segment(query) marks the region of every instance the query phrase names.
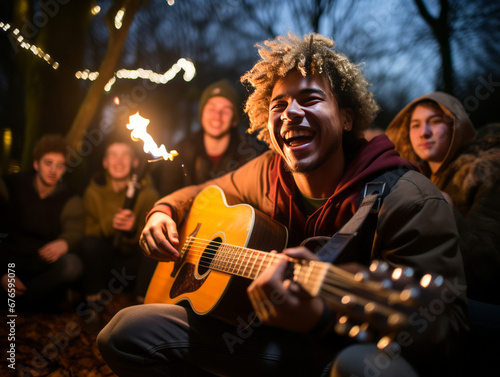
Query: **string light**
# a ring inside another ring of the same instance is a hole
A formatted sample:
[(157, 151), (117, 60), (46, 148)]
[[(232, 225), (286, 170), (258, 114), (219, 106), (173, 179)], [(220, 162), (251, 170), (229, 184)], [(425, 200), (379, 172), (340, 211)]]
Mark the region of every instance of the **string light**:
[[(150, 70), (143, 69), (131, 70), (122, 69), (116, 72), (112, 78), (108, 82), (105, 87), (105, 91), (110, 91), (113, 84), (119, 79), (146, 79), (157, 84), (165, 84), (172, 80), (181, 70), (184, 70), (183, 79), (188, 82), (192, 80), (196, 73), (195, 65), (189, 59), (181, 58), (168, 70), (163, 73), (157, 73)], [(12, 29), (9, 23), (0, 22), (0, 29), (6, 32), (11, 32), (14, 37), (13, 39), (23, 48), (30, 51), (51, 66), (55, 70), (59, 68), (59, 63), (53, 59), (50, 55), (46, 53), (39, 47), (26, 41), (24, 37), (20, 34), (20, 30), (17, 28)], [(91, 72), (87, 69), (75, 72), (75, 77), (78, 79), (94, 81), (98, 78), (99, 72)], [(115, 17), (115, 26), (118, 30), (122, 26), (122, 22), (125, 11), (125, 8), (121, 8), (117, 13)], [(100, 12), (100, 8), (97, 4), (91, 10), (94, 15)], [(172, 6), (175, 0), (168, 0), (168, 5)]]
[(101, 9), (99, 5), (96, 5), (92, 7), (91, 12), (93, 16), (94, 14), (94, 16), (98, 14), (99, 12), (100, 14)]
[[(182, 70), (184, 70), (183, 79), (188, 82), (192, 80), (196, 73), (196, 70), (193, 63), (187, 59), (181, 58), (168, 70), (163, 73), (157, 73), (150, 70), (143, 69), (131, 70), (122, 69), (118, 70), (105, 86), (105, 91), (109, 91), (117, 79), (146, 79), (157, 84), (165, 84), (171, 80)], [(97, 72), (91, 72), (87, 70), (76, 72), (75, 76), (79, 79), (94, 81), (98, 77), (99, 73)]]
[(20, 34), (20, 30), (17, 28), (11, 29), (11, 25), (7, 23), (0, 22), (0, 28), (6, 32), (10, 31), (14, 37), (13, 39), (18, 43), (20, 47), (30, 51), (36, 56), (42, 59), (54, 69), (58, 69), (59, 63), (53, 59), (50, 55), (44, 52), (41, 48), (29, 43), (25, 41), (24, 37)]
[(117, 13), (115, 16), (114, 23), (116, 29), (120, 29), (122, 27), (122, 23), (125, 12), (125, 8), (123, 6)]

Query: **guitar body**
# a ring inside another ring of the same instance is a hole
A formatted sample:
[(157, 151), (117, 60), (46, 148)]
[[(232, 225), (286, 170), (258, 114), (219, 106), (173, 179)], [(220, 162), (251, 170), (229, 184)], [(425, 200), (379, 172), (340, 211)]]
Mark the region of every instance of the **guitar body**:
[[(245, 289), (252, 280), (237, 275), (239, 255), (223, 257), (229, 266), (230, 274), (210, 268), (220, 248), (224, 248), (224, 255), (229, 255), (232, 245), (259, 250), (281, 250), (286, 247), (287, 228), (246, 204), (229, 205), (223, 191), (218, 186), (210, 186), (201, 192), (194, 200), (190, 212), (180, 230), (179, 238), (181, 242), (179, 246), (180, 258), (175, 262), (159, 262), (149, 286), (145, 300), (145, 304), (156, 303), (176, 304), (186, 300), (196, 313), (203, 315), (210, 314), (232, 324), (241, 323), (241, 318), (248, 324), (253, 319), (253, 311)], [(234, 273), (230, 268), (234, 265)]]

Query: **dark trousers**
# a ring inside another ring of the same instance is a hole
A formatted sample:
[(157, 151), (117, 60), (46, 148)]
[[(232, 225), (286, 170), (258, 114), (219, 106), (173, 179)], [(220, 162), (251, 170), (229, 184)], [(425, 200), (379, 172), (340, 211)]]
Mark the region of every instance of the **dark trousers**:
[[(42, 268), (38, 268), (36, 272), (24, 273), (18, 275), (21, 280), (26, 287), (26, 292), (22, 295), (17, 296), (18, 309), (23, 310), (46, 311), (50, 312), (58, 310), (58, 304), (66, 298), (66, 289), (81, 276), (82, 270), (82, 263), (79, 257), (73, 254), (65, 254), (56, 261), (50, 264), (44, 263)], [(22, 266), (19, 266), (19, 270), (22, 270)], [(43, 264), (39, 263), (40, 267)]]
[(86, 295), (93, 295), (98, 293), (103, 290), (112, 291), (128, 290), (133, 288), (136, 295), (145, 296), (150, 281), (156, 267), (157, 262), (144, 256), (138, 245), (131, 253), (122, 253), (119, 249), (112, 247), (112, 241), (97, 237), (85, 237), (81, 243), (80, 252), (84, 267), (83, 278), (83, 288)]
[(312, 337), (265, 326), (256, 322), (247, 327), (242, 322), (242, 326), (236, 327), (211, 317), (197, 315), (191, 310), (178, 305), (158, 304), (144, 304), (122, 309), (107, 325), (100, 333), (97, 341), (101, 354), (112, 370), (120, 377), (127, 376), (236, 376), (240, 377), (269, 376), (319, 376), (330, 373), (328, 366), (333, 356), (333, 352)]
[[(334, 335), (321, 339), (304, 334), (296, 333), (262, 325), (257, 321), (247, 326), (243, 323), (236, 327), (207, 316), (198, 315), (188, 308), (177, 305), (150, 304), (128, 307), (119, 312), (99, 334), (97, 341), (101, 354), (112, 370), (120, 377), (146, 376), (236, 376), (240, 377), (251, 376), (318, 376), (351, 377), (356, 376), (405, 377), (417, 377), (417, 373), (402, 356), (394, 356), (388, 361), (389, 356), (372, 344), (355, 344), (345, 350), (336, 358), (337, 353), (349, 343), (345, 338)], [(333, 359), (336, 364), (332, 370)]]

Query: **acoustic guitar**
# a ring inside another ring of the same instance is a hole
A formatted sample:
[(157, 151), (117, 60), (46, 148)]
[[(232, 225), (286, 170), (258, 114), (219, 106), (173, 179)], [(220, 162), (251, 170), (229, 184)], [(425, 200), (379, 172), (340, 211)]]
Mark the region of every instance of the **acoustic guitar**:
[(246, 293), (246, 287), (277, 258), (284, 258), (290, 262), (290, 271), (294, 281), (312, 296), (322, 296), (333, 310), (343, 314), (336, 328), (338, 332), (362, 339), (367, 333), (368, 324), (381, 334), (386, 335), (408, 328), (408, 317), (421, 306), (437, 295), (436, 290), (443, 282), (442, 278), (425, 274), (420, 281), (416, 280), (415, 273), (411, 268), (390, 268), (386, 262), (376, 261), (368, 268), (354, 263), (340, 267), (321, 261), (299, 261), (282, 254), (271, 254), (263, 250), (282, 250), (286, 247), (287, 231), (285, 227), (249, 205), (243, 204), (229, 205), (221, 188), (211, 185), (198, 194), (193, 203), (190, 212), (180, 230), (179, 259), (174, 262), (159, 262), (149, 286), (145, 300), (145, 304), (158, 303), (176, 304), (187, 301), (194, 311), (201, 315), (211, 315), (233, 324), (241, 323), (238, 318), (251, 321), (254, 312)]

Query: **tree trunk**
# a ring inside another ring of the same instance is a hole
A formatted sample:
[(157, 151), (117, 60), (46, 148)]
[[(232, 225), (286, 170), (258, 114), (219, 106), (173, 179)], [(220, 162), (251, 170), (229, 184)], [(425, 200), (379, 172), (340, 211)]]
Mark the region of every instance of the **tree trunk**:
[[(66, 138), (72, 149), (79, 152), (85, 132), (88, 128), (99, 106), (100, 101), (103, 95), (105, 85), (113, 75), (121, 55), (121, 52), (127, 36), (128, 30), (137, 11), (141, 7), (142, 0), (123, 0), (116, 1), (110, 9), (106, 17), (110, 36), (109, 39), (107, 52), (99, 68), (99, 76), (91, 85), (83, 101), (73, 122), (70, 130)], [(121, 28), (117, 30), (114, 26), (114, 19), (117, 11), (123, 7), (126, 9)]]
[(436, 89), (441, 90), (453, 95), (454, 94), (453, 71), (453, 66), (450, 43), (450, 27), (448, 17), (449, 5), (447, 0), (440, 0), (441, 8), (439, 16), (435, 18), (430, 14), (422, 0), (414, 0), (417, 7), (422, 17), (427, 23), (431, 29), (434, 36), (438, 42), (442, 65), (440, 70), (441, 72), (441, 77)]
[(51, 133), (66, 133), (74, 117), (81, 99), (78, 95), (79, 91), (79, 84), (74, 76), (75, 69), (81, 66), (83, 58), (85, 35), (90, 18), (90, 0), (69, 2), (62, 4), (53, 1), (41, 0), (36, 11), (31, 7), (32, 2), (27, 0), (19, 0), (15, 2), (14, 13), (14, 24), (21, 32), (26, 41), (37, 46), (59, 63), (59, 67), (56, 71), (44, 60), (17, 45), (15, 47), (23, 78), (25, 94), (25, 118), (23, 148), (21, 166), (24, 171), (31, 166), (32, 157), (31, 153), (35, 142), (42, 134)]

